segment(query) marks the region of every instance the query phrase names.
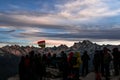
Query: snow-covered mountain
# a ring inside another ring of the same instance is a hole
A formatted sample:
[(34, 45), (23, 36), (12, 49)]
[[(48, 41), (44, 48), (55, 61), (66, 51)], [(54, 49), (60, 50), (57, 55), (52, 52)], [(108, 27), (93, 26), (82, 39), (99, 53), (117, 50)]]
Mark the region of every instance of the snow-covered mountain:
[(24, 55), (28, 53), (29, 51), (33, 50), (37, 53), (48, 53), (49, 52), (58, 54), (59, 53), (62, 51), (65, 51), (67, 53), (71, 51), (78, 51), (82, 54), (86, 49), (90, 55), (91, 54), (94, 53), (95, 50), (100, 50), (104, 47), (107, 47), (112, 50), (114, 47), (118, 47), (120, 50), (120, 45), (99, 45), (95, 43), (90, 42), (92, 41), (86, 40), (81, 41), (83, 42), (74, 43), (73, 46), (69, 47), (65, 45), (61, 45), (57, 47), (56, 46), (52, 47), (47, 47), (43, 49), (39, 48), (40, 47), (26, 46), (21, 46), (17, 45), (7, 46), (2, 47), (3, 50), (18, 56), (19, 55)]
[(95, 50), (99, 50), (103, 48), (103, 47), (107, 47), (112, 50), (114, 47), (118, 47), (120, 51), (120, 45), (99, 45), (88, 40), (84, 40), (84, 41), (72, 44), (74, 45), (70, 47), (69, 47), (65, 45), (61, 45), (56, 47), (57, 46), (51, 47), (47, 47), (43, 49), (38, 47), (28, 46), (24, 46), (14, 45), (8, 46), (8, 45), (1, 48), (0, 49), (0, 80), (5, 80), (6, 77), (13, 75), (16, 73), (17, 73), (19, 60), (20, 58), (19, 56), (28, 54), (31, 50), (34, 50), (36, 54), (37, 53), (47, 53), (49, 52), (58, 54), (62, 51), (66, 51), (64, 52), (68, 53), (72, 51), (75, 52), (73, 51), (78, 51), (82, 54), (86, 49), (90, 55), (91, 56), (92, 56)]

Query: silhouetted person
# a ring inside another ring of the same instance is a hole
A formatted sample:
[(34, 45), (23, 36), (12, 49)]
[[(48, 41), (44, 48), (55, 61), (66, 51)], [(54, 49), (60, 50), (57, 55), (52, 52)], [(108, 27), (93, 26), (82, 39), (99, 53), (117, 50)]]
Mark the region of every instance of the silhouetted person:
[(24, 63), (25, 67), (25, 80), (30, 80), (30, 60), (28, 55), (26, 55), (25, 58), (25, 65)]
[(93, 62), (95, 72), (96, 76), (96, 80), (101, 80), (100, 71), (101, 71), (100, 68), (101, 62), (101, 58), (100, 54), (98, 50), (96, 50), (94, 55)]
[(44, 61), (42, 61), (43, 56), (40, 55), (42, 54), (38, 54), (37, 59), (38, 60), (37, 63), (37, 70), (38, 80), (43, 80), (43, 76), (44, 78), (46, 74), (46, 67)]
[(19, 76), (20, 80), (25, 80), (25, 71), (24, 73), (25, 69), (25, 64), (24, 66), (25, 62), (25, 58), (26, 57), (22, 56), (19, 64)]
[(112, 53), (113, 57), (113, 61), (115, 73), (115, 75), (119, 75), (120, 65), (120, 53), (118, 49), (119, 48), (113, 48), (113, 52)]
[(61, 62), (62, 74), (63, 80), (67, 80), (68, 76), (68, 67), (67, 56), (65, 52), (63, 50), (61, 53)]
[(42, 57), (42, 61), (46, 66), (47, 64), (47, 58), (46, 54), (43, 54)]
[(99, 51), (100, 57), (100, 68), (101, 76), (104, 76), (104, 55), (102, 50)]
[(48, 53), (47, 58), (47, 66), (50, 67), (51, 63), (51, 57), (52, 59), (51, 53)]
[(51, 62), (53, 66), (53, 67), (57, 68), (57, 59), (56, 54), (53, 54)]
[(110, 54), (110, 50), (108, 48), (104, 47), (103, 51), (104, 57), (104, 64), (105, 76), (106, 80), (110, 80), (109, 76), (110, 78), (110, 63), (112, 59), (111, 55)]
[(75, 52), (75, 55), (73, 56), (77, 57), (76, 63), (73, 65), (73, 70), (75, 75), (74, 80), (79, 80), (79, 76), (80, 72), (79, 74), (81, 62), (81, 57), (79, 52)]
[(29, 56), (30, 62), (30, 80), (36, 80), (36, 65), (35, 62), (36, 64), (35, 60), (36, 61), (35, 57), (36, 59), (34, 51), (30, 51), (29, 54), (30, 58)]
[(40, 72), (41, 65), (40, 64), (39, 59), (37, 54), (35, 54), (34, 59), (34, 78), (35, 76), (34, 80), (38, 80), (40, 76), (39, 72)]
[[(74, 73), (73, 72), (73, 66), (75, 61), (74, 61), (73, 57), (74, 53), (72, 52), (70, 52), (68, 56), (68, 61), (69, 67), (69, 71), (68, 75), (69, 79), (73, 77)], [(77, 56), (76, 59), (77, 61)]]
[(88, 63), (90, 59), (89, 54), (88, 56), (87, 51), (85, 51), (82, 56), (81, 59), (83, 64), (82, 65), (82, 76), (86, 76), (88, 73)]
[(41, 69), (42, 67), (41, 72), (42, 80), (45, 76), (46, 78), (46, 65), (47, 61), (46, 63), (47, 59), (46, 61), (47, 57), (46, 54), (43, 54), (42, 58), (42, 62), (41, 65), (42, 63)]

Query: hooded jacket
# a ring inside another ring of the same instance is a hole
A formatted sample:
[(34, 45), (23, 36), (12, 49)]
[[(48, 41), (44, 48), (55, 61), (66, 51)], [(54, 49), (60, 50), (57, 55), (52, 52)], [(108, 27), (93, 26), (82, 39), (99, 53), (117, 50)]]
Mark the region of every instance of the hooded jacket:
[(75, 68), (80, 68), (81, 62), (82, 64), (80, 53), (78, 52), (76, 52), (74, 56), (77, 57), (77, 64), (72, 66)]

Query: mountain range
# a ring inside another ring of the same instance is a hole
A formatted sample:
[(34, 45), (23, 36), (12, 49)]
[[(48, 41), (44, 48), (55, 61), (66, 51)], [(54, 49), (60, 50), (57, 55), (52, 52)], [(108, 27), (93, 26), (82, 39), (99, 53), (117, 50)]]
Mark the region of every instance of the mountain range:
[(73, 46), (69, 47), (65, 45), (61, 44), (62, 45), (55, 47), (57, 46), (51, 47), (42, 48), (31, 46), (25, 46), (13, 45), (9, 46), (7, 45), (1, 48), (0, 49), (0, 80), (5, 80), (9, 77), (14, 75), (18, 73), (18, 65), (20, 60), (20, 56), (22, 55), (26, 55), (27, 54), (32, 50), (36, 51), (34, 52), (36, 53), (40, 53), (42, 54), (47, 53), (49, 52), (53, 54), (54, 53), (58, 54), (58, 56), (61, 51), (65, 51), (66, 53), (79, 51), (81, 54), (82, 55), (85, 50), (89, 52), (88, 53), (92, 58), (92, 54), (93, 55), (95, 50), (100, 50), (104, 48), (102, 47), (106, 47), (110, 49), (111, 51), (114, 47), (118, 47), (120, 51), (120, 45), (99, 45), (88, 40), (83, 40), (82, 42), (74, 43)]
[(120, 45), (99, 45), (95, 43), (90, 42), (92, 41), (86, 40), (81, 41), (83, 42), (74, 43), (73, 46), (69, 47), (65, 45), (61, 44), (62, 45), (55, 47), (57, 46), (51, 47), (42, 48), (31, 46), (24, 46), (14, 45), (8, 46), (8, 45), (1, 48), (1, 49), (10, 53), (11, 54), (13, 54), (17, 56), (24, 55), (28, 53), (32, 50), (34, 50), (36, 54), (37, 53), (49, 53), (47, 52), (59, 54), (61, 51), (65, 51), (67, 53), (71, 51), (76, 52), (74, 51), (78, 51), (82, 54), (85, 50), (89, 52), (87, 53), (90, 54), (94, 53), (95, 50), (100, 50), (104, 48), (102, 47), (106, 47), (110, 49), (111, 51), (114, 47), (118, 47), (120, 50)]

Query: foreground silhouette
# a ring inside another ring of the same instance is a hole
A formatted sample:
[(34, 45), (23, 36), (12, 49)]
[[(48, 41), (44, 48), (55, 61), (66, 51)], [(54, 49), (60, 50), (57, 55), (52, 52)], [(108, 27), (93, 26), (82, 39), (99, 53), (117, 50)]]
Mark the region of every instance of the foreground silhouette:
[[(65, 53), (63, 50), (58, 58), (56, 55), (56, 54), (51, 55), (51, 53), (43, 54), (37, 53), (39, 54), (35, 54), (34, 51), (30, 51), (28, 55), (24, 56), (21, 57), (21, 60), (19, 64), (19, 74), (20, 80), (42, 80), (49, 76), (49, 77), (53, 77), (54, 72), (52, 75), (50, 71), (49, 74), (46, 69), (51, 68), (49, 69), (54, 69), (59, 70), (58, 76), (54, 76), (57, 78), (62, 78), (62, 80), (80, 80), (79, 78), (80, 76), (85, 77), (86, 77), (91, 74), (88, 74), (90, 73), (88, 69), (90, 66), (88, 64), (89, 60), (91, 60), (88, 54), (87, 55), (87, 51), (84, 51), (84, 53), (81, 57), (79, 52), (75, 52)], [(103, 50), (96, 50), (94, 54), (93, 60), (94, 70), (95, 75), (94, 76), (95, 77), (94, 80), (102, 80), (104, 76), (105, 80), (110, 80), (112, 75), (116, 76), (120, 75), (120, 53), (118, 49), (119, 48), (114, 48), (111, 52), (108, 48), (104, 47)], [(113, 66), (114, 72), (111, 76), (111, 71), (110, 73), (111, 68), (110, 67), (112, 63), (111, 63), (113, 60)], [(82, 73), (80, 70), (81, 64), (82, 66)], [(85, 79), (80, 79), (82, 80), (86, 79), (84, 78)], [(93, 72), (92, 74), (93, 76)]]

